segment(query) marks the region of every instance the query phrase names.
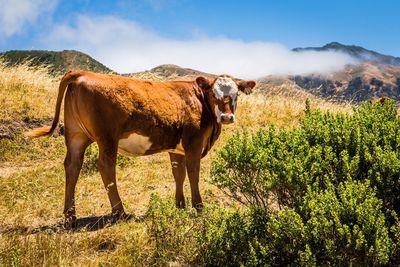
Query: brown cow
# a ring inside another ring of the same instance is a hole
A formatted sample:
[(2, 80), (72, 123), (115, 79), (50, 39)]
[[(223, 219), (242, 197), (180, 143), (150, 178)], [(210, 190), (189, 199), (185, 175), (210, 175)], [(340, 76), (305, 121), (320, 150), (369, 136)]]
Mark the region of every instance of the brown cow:
[(116, 177), (116, 163), (117, 153), (139, 156), (152, 154), (165, 151), (169, 152), (176, 185), (176, 206), (185, 208), (185, 200), (183, 192), (183, 184), (187, 171), (190, 183), (193, 208), (201, 209), (202, 203), (198, 185), (199, 181), (200, 159), (206, 155), (220, 134), (221, 125), (234, 122), (234, 113), (236, 106), (238, 89), (249, 94), (255, 85), (255, 81), (238, 81), (227, 75), (222, 75), (214, 79), (199, 77), (194, 81), (153, 82), (113, 75), (96, 74), (84, 71), (71, 71), (66, 73), (60, 82), (54, 119), (51, 127), (45, 127), (32, 130), (26, 135), (35, 137), (51, 135), (58, 125), (61, 104), (66, 90), (64, 108), (65, 140), (67, 148), (67, 154), (64, 162), (66, 175), (65, 203), (64, 210), (66, 224), (72, 226), (76, 219), (74, 197), (75, 188), (82, 164), (85, 150), (90, 143), (97, 142), (99, 149), (98, 167), (112, 207), (112, 213), (122, 217), (125, 213), (117, 190)]

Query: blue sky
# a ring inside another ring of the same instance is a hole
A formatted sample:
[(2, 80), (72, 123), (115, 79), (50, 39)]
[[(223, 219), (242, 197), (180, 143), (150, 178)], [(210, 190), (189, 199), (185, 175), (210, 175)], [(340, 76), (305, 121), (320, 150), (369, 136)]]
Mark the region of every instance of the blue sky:
[[(19, 49), (38, 49), (53, 50), (76, 49), (87, 53), (114, 69), (121, 72), (137, 71), (153, 67), (158, 64), (171, 63), (213, 71), (231, 71), (245, 76), (265, 65), (264, 73), (296, 72), (304, 66), (305, 62), (314, 62), (314, 68), (326, 67), (331, 69), (352, 61), (343, 55), (321, 54), (317, 55), (309, 54), (301, 58), (294, 58), (289, 49), (296, 47), (321, 46), (332, 41), (357, 45), (386, 54), (400, 56), (400, 1), (342, 0), (329, 1), (305, 0), (246, 1), (156, 0), (120, 0), (112, 1), (68, 0), (0, 0), (0, 51)], [(231, 67), (236, 61), (239, 69), (247, 71), (238, 71)]]

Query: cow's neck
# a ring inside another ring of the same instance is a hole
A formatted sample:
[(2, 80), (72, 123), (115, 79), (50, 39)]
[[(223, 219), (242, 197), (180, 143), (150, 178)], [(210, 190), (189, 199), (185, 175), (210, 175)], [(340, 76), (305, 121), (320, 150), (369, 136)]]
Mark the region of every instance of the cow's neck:
[(218, 138), (221, 132), (221, 123), (218, 122), (217, 119), (209, 102), (206, 95), (202, 94), (200, 98), (201, 103), (202, 101), (202, 106), (204, 107), (203, 112), (207, 113), (202, 115), (206, 118), (206, 127), (212, 127), (210, 136), (208, 138), (206, 147), (204, 147), (202, 155), (202, 157), (206, 156), (209, 150), (211, 149), (215, 142)]

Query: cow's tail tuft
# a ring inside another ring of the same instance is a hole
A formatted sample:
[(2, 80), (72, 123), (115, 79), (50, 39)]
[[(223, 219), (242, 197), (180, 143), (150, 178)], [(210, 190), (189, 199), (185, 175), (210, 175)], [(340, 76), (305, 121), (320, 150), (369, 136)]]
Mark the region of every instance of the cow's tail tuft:
[(49, 135), (54, 131), (52, 131), (50, 126), (46, 126), (44, 127), (36, 128), (24, 133), (25, 136), (30, 137), (39, 137)]
[(53, 133), (57, 126), (59, 121), (60, 110), (63, 98), (69, 84), (73, 82), (79, 77), (83, 74), (82, 73), (78, 71), (70, 71), (65, 74), (61, 80), (59, 87), (56, 105), (55, 115), (51, 127), (49, 126), (38, 128), (32, 130), (24, 133), (25, 136), (32, 137), (50, 136)]

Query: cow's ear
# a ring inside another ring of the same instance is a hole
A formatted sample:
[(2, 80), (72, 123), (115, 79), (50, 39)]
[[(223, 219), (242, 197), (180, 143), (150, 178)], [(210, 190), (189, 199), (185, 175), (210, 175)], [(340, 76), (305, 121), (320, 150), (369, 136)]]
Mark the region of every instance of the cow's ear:
[(209, 79), (206, 78), (202, 76), (196, 78), (196, 82), (201, 89), (205, 91), (209, 90), (211, 88), (211, 84), (209, 80)]
[(251, 80), (249, 81), (240, 81), (238, 85), (239, 90), (245, 93), (245, 94), (249, 94), (251, 93), (253, 88), (255, 87), (256, 83), (255, 81)]

